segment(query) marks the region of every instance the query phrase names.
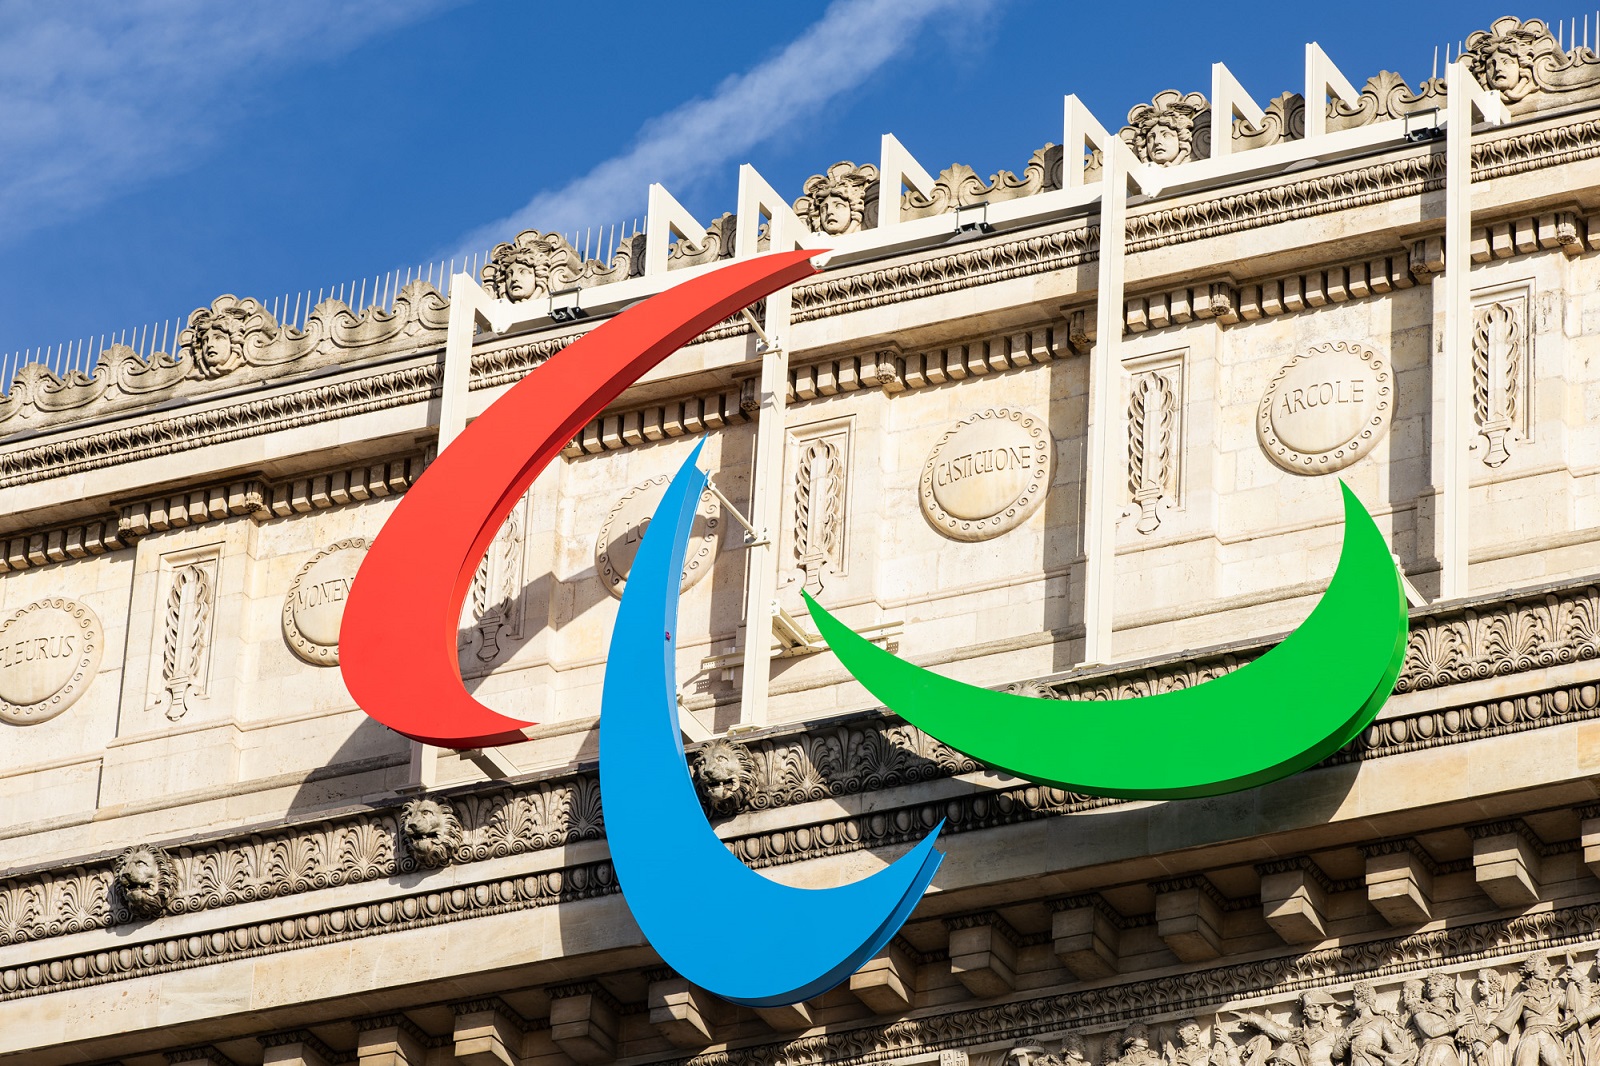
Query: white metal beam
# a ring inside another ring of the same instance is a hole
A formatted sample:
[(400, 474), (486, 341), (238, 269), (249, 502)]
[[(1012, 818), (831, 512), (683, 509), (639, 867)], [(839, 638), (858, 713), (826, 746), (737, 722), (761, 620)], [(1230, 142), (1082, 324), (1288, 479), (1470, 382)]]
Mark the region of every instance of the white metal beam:
[(1218, 62), (1213, 64), (1211, 104), (1211, 158), (1219, 159), (1232, 154), (1232, 124), (1235, 117), (1239, 117), (1258, 127), (1264, 123), (1264, 111), (1245, 90), (1225, 64)]
[(1326, 102), (1330, 94), (1352, 108), (1359, 107), (1360, 94), (1315, 41), (1305, 45), (1305, 79), (1304, 110), (1305, 136), (1307, 140), (1324, 136), (1327, 132), (1327, 111)]
[(1447, 69), (1445, 217), (1443, 295), (1443, 335), (1435, 381), (1441, 392), (1439, 408), (1443, 433), (1439, 434), (1438, 483), (1444, 499), (1436, 511), (1442, 525), (1440, 597), (1447, 600), (1465, 596), (1470, 588), (1468, 569), (1469, 535), (1469, 482), (1467, 453), (1471, 432), (1468, 390), (1470, 386), (1468, 331), (1470, 327), (1471, 157), (1473, 115), (1497, 125), (1508, 117), (1497, 92), (1484, 91), (1464, 61), (1459, 59)]

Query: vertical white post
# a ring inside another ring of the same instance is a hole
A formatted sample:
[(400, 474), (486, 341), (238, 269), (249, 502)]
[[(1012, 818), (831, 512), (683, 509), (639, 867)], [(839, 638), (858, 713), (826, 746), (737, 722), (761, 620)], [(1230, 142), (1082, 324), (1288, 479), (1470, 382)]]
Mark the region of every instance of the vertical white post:
[(1326, 98), (1331, 94), (1353, 109), (1360, 106), (1360, 95), (1348, 79), (1337, 67), (1315, 41), (1305, 45), (1305, 100), (1304, 120), (1306, 141), (1327, 133), (1327, 115)]
[(1471, 160), (1473, 115), (1479, 114), (1496, 125), (1506, 117), (1498, 93), (1485, 91), (1460, 57), (1447, 70), (1445, 211), (1442, 350), (1436, 353), (1441, 362), (1435, 378), (1442, 391), (1439, 478), (1443, 500), (1437, 511), (1442, 526), (1440, 598), (1462, 598), (1469, 592), (1469, 482), (1467, 454), (1471, 433), (1468, 387), (1468, 334), (1471, 312), (1470, 255), (1471, 233)]
[(931, 196), (935, 182), (932, 176), (892, 134), (884, 134), (881, 139), (879, 183), (879, 228), (899, 224), (902, 220), (902, 187), (907, 186), (924, 196)]
[(1232, 153), (1233, 118), (1239, 117), (1258, 127), (1262, 125), (1265, 117), (1263, 110), (1244, 89), (1224, 63), (1213, 63), (1211, 110), (1211, 125), (1212, 133), (1211, 158), (1220, 158)]
[(1112, 436), (1123, 424), (1113, 417), (1113, 404), (1119, 385), (1121, 335), (1123, 326), (1125, 230), (1128, 174), (1119, 152), (1103, 145), (1100, 214), (1096, 339), (1089, 358), (1089, 381), (1085, 500), (1085, 636), (1084, 657), (1087, 664), (1112, 662), (1115, 542), (1118, 510), (1113, 489), (1120, 481), (1114, 468), (1114, 452), (1119, 450)]
[[(440, 424), (437, 448), (440, 453), (465, 429), (470, 378), (470, 359), (480, 303), (487, 303), (488, 297), (468, 274), (462, 273), (452, 277), (449, 289), (451, 302), (441, 382)], [(436, 762), (438, 747), (412, 741), (408, 789), (427, 791), (437, 784)]]
[[(791, 319), (792, 289), (787, 287), (766, 297), (764, 329), (772, 344), (762, 353), (755, 449), (752, 465), (751, 523), (760, 534), (747, 551), (746, 628), (742, 664), (740, 725), (755, 729), (767, 724), (774, 617), (777, 609), (777, 577), (776, 534), (781, 521), (783, 468), (786, 449), (786, 418), (788, 375), (787, 337)], [(770, 251), (786, 251), (804, 245), (809, 235), (788, 204), (751, 166), (743, 165), (739, 177), (736, 253), (741, 258), (757, 254), (757, 233), (762, 214), (770, 219)]]
[(740, 725), (750, 728), (766, 726), (777, 588), (776, 533), (781, 517), (781, 485), (784, 465), (788, 359), (785, 347), (790, 320), (791, 292), (786, 288), (767, 297), (763, 327), (773, 343), (762, 355), (755, 449), (752, 466), (752, 501), (750, 521), (760, 534), (747, 551), (746, 628), (742, 668)]

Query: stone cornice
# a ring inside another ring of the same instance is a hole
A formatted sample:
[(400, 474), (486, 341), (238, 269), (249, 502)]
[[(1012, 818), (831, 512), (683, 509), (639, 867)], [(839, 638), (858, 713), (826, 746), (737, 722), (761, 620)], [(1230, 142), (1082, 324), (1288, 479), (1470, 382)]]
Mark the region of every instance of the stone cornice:
[[(273, 396), (241, 398), (214, 408), (111, 427), (100, 433), (30, 444), (0, 452), (0, 488), (425, 400), (437, 392), (438, 366), (429, 364), (389, 370)], [(1336, 172), (1131, 215), (1128, 225), (1130, 253), (1397, 199), (1443, 187), (1443, 154), (1432, 153), (1378, 161)], [(1092, 262), (1097, 254), (1097, 228), (1078, 221), (1058, 230), (1036, 232), (920, 259), (909, 259), (795, 287), (793, 319), (801, 322)], [(1482, 180), (1600, 156), (1600, 118), (1544, 127), (1479, 142), (1473, 149), (1475, 179)], [(566, 335), (528, 338), (474, 352), (472, 389), (488, 388), (513, 382), (576, 338)], [(748, 331), (742, 320), (729, 320), (701, 336), (705, 341)], [(82, 408), (85, 418), (97, 409), (91, 403)], [(132, 408), (122, 414), (138, 418), (141, 409)]]
[[(178, 876), (168, 913), (189, 913), (413, 872), (414, 861), (397, 848), (398, 805), (169, 848)], [(892, 717), (878, 713), (747, 740), (755, 775), (750, 807), (764, 811), (979, 772), (982, 765)], [(931, 806), (921, 802), (732, 836), (728, 846), (748, 865), (761, 868), (914, 841), (944, 818), (951, 834), (1114, 806), (1124, 801), (1026, 785), (970, 794)], [(1595, 657), (1600, 647), (1592, 627), (1529, 625), (1528, 618), (1593, 618), (1600, 588), (1587, 584), (1513, 595), (1504, 602), (1454, 606), (1412, 618), (1412, 646), (1435, 643), (1432, 633), (1471, 617), (1487, 621), (1476, 658), (1462, 658), (1460, 669), (1422, 686), (1420, 669), (1409, 656), (1398, 687), (1405, 691), (1514, 673)], [(596, 774), (588, 770), (508, 785), (472, 786), (447, 796), (465, 832), (455, 862), (465, 864), (604, 837)], [(1590, 681), (1548, 687), (1486, 702), (1425, 708), (1381, 720), (1322, 765), (1369, 760), (1600, 717), (1600, 690)], [(110, 854), (71, 866), (20, 874), (0, 883), (0, 944), (32, 941), (126, 922), (129, 916), (113, 901)], [(1055, 691), (1089, 699), (1146, 694), (1196, 682), (1241, 665), (1261, 649), (1124, 670), (1084, 682), (1054, 682)], [(556, 874), (556, 885), (585, 885), (600, 868), (575, 867)], [(1551, 633), (1563, 642), (1504, 642), (1498, 633)]]

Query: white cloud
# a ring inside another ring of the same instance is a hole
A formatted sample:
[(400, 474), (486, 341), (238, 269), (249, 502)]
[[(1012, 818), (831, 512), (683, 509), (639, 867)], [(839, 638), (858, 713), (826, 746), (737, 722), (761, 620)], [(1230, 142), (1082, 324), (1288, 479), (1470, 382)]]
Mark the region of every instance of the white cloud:
[(835, 0), (814, 24), (765, 63), (725, 80), (709, 98), (691, 101), (653, 119), (628, 151), (602, 162), (561, 188), (541, 193), (511, 215), (473, 230), (453, 250), (480, 251), (524, 228), (568, 232), (603, 223), (642, 202), (649, 182), (681, 185), (727, 165), (786, 126), (859, 85), (914, 42), (926, 24), (934, 20), (981, 20), (998, 0)]
[(0, 244), (35, 228), (72, 217), (144, 180), (183, 170), (216, 130), (245, 118), (236, 101), (239, 88), (290, 66), (345, 54), (375, 36), (421, 17), (456, 0), (280, 0), (219, 4), (205, 0), (125, 0), (42, 4), (29, 0), (0, 0), (0, 219)]

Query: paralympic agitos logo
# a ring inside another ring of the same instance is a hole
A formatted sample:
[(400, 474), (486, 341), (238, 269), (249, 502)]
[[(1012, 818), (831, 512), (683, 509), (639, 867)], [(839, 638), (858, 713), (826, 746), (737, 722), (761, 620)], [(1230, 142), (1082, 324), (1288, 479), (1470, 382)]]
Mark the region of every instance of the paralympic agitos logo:
[[(1077, 791), (1120, 797), (1169, 798), (1211, 795), (1263, 784), (1309, 767), (1353, 739), (1375, 718), (1399, 674), (1407, 632), (1405, 603), (1397, 570), (1371, 517), (1346, 487), (1344, 544), (1335, 576), (1310, 617), (1278, 645), (1244, 668), (1191, 688), (1142, 698), (1080, 704), (1002, 694), (945, 679), (878, 649), (806, 598), (816, 625), (844, 666), (889, 708), (939, 740), (1016, 776)], [(600, 784), (607, 839), (620, 886), (636, 921), (662, 959), (686, 978), (726, 999), (755, 1007), (803, 1002), (843, 981), (884, 946), (909, 916), (944, 856), (934, 849), (938, 828), (893, 864), (863, 880), (829, 889), (795, 889), (766, 879), (733, 856), (707, 824), (690, 780), (677, 725), (675, 643), (678, 583), (695, 508), (706, 482), (696, 446), (669, 486), (635, 559), (612, 635), (600, 718)], [(457, 623), (476, 565), (514, 504), (557, 453), (632, 382), (697, 335), (756, 300), (815, 273), (810, 251), (765, 254), (689, 279), (598, 326), (507, 391), (444, 451), (405, 495), (373, 543), (350, 594), (341, 632), (341, 668), (350, 693), (370, 716), (416, 741), (464, 749), (522, 740), (526, 724), (480, 705), (463, 687), (457, 657)], [(733, 913), (745, 918), (745, 935), (710, 940), (703, 933)], [(808, 930), (775, 952), (772, 940), (749, 933), (761, 927)], [(1119, 757), (1136, 736), (1139, 759)]]

